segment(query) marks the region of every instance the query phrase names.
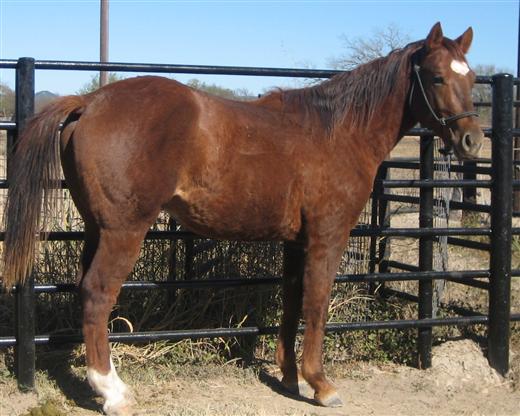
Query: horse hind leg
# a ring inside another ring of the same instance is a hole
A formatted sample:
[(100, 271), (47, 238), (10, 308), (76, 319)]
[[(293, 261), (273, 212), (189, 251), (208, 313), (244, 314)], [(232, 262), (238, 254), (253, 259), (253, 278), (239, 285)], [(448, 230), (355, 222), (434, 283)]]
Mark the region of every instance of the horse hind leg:
[(145, 231), (138, 232), (118, 230), (108, 230), (100, 229), (99, 238), (94, 256), (80, 283), (80, 289), (83, 312), (83, 334), (86, 347), (87, 377), (89, 383), (94, 390), (103, 397), (104, 401), (103, 411), (110, 416), (126, 416), (132, 414), (131, 408), (135, 403), (132, 392), (118, 376), (111, 359), (108, 338), (107, 327), (109, 315), (119, 293), (122, 284), (133, 267), (138, 256)]
[(295, 345), (296, 335), (302, 308), (302, 290), (304, 266), (304, 250), (302, 246), (292, 242), (284, 242), (283, 275), (283, 293), (282, 318), (278, 337), (276, 353), (276, 361), (282, 373), (282, 384), (290, 393), (304, 395), (308, 394), (311, 390), (298, 369), (296, 361)]

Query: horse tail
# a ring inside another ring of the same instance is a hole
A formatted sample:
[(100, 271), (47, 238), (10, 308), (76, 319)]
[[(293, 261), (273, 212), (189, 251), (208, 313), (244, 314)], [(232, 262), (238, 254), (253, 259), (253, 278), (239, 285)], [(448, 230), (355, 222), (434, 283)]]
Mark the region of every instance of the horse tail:
[[(18, 137), (10, 163), (8, 177), (9, 187), (4, 220), (5, 228), (3, 286), (9, 291), (16, 283), (23, 283), (32, 270), (36, 253), (37, 240), (41, 229), (45, 224), (45, 220), (52, 212), (53, 191), (58, 188), (61, 175), (60, 152), (59, 138), (61, 125), (72, 113), (81, 114), (86, 106), (86, 99), (82, 96), (67, 96), (54, 101), (31, 119)], [(43, 213), (44, 222), (40, 221)]]

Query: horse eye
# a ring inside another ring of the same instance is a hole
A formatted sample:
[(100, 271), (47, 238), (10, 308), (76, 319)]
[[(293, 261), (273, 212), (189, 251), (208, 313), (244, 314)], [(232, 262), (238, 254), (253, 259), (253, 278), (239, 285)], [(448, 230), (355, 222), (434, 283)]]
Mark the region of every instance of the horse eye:
[(441, 85), (444, 84), (444, 78), (440, 76), (435, 76), (433, 79), (433, 83), (437, 85)]

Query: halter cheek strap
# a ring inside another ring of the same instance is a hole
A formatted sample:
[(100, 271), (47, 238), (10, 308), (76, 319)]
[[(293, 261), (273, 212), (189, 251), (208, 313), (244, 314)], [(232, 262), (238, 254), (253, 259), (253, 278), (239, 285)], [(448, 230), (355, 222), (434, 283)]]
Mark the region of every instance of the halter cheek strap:
[(427, 97), (420, 75), (420, 66), (416, 64), (413, 64), (413, 72), (415, 76), (412, 85), (410, 92), (409, 99), (409, 103), (410, 107), (411, 107), (415, 84), (417, 80), (420, 90), (428, 109), (433, 117), (441, 126), (446, 127), (451, 123), (457, 120), (468, 117), (479, 117), (478, 113), (474, 111), (463, 112), (449, 117), (439, 117), (431, 105)]

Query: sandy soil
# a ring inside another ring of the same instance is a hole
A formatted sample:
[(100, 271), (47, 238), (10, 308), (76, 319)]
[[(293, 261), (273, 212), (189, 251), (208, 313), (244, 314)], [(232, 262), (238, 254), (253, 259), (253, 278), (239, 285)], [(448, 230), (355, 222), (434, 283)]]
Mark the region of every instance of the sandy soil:
[[(520, 415), (520, 393), (515, 386), (515, 373), (504, 379), (491, 370), (479, 347), (471, 340), (459, 340), (444, 343), (434, 349), (432, 369), (425, 370), (393, 365), (378, 366), (364, 363), (345, 365), (329, 369), (345, 403), (343, 408), (329, 409), (316, 406), (311, 398), (291, 396), (280, 389), (278, 371), (270, 364), (264, 365), (259, 372), (229, 366), (187, 366), (185, 372), (181, 369), (148, 368), (133, 372), (121, 371), (122, 377), (131, 384), (137, 393), (138, 404), (135, 415), (347, 415)], [(38, 393), (23, 394), (18, 392), (13, 379), (0, 376), (0, 415), (26, 415), (33, 407), (44, 404), (55, 410), (29, 413), (51, 416), (62, 415), (95, 415), (101, 413), (99, 401), (92, 395), (80, 372), (77, 376), (69, 374), (69, 380), (56, 380), (41, 372), (38, 377)]]

